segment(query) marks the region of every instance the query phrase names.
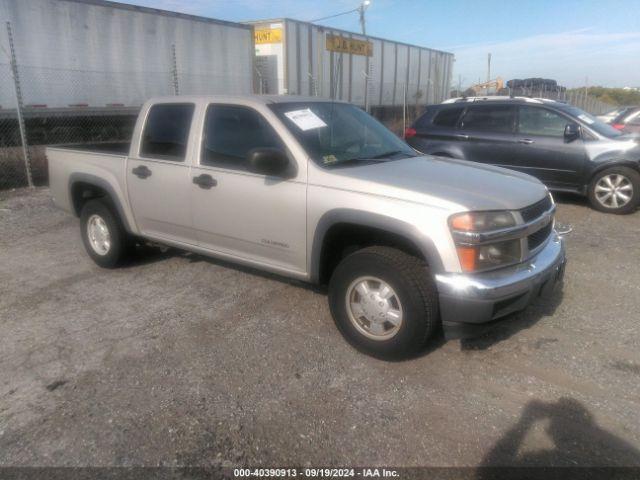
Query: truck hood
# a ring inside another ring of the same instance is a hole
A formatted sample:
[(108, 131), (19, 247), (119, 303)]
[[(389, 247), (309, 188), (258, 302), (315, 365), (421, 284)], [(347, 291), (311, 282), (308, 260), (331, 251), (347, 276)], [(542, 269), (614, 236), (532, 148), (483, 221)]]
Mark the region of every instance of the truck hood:
[(547, 195), (547, 188), (538, 180), (528, 175), (507, 169), (454, 159), (430, 156), (420, 156), (405, 159), (323, 170), (324, 175), (310, 181), (330, 188), (337, 188), (427, 204), (451, 210), (513, 210), (523, 208), (539, 201)]

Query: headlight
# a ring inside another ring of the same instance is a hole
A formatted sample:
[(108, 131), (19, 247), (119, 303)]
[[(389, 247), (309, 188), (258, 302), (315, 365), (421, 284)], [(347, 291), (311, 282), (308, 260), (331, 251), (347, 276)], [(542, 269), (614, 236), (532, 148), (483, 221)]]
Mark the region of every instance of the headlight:
[(473, 212), (458, 214), (451, 217), (449, 222), (452, 230), (471, 232), (483, 232), (516, 226), (516, 220), (512, 213), (508, 211), (490, 211), (488, 212)]
[(448, 221), (456, 244), (457, 252), (461, 267), (464, 272), (477, 272), (515, 263), (520, 262), (521, 254), (520, 239), (516, 239), (475, 245), (475, 238), (474, 233), (484, 233), (506, 229), (516, 226), (516, 219), (510, 211), (491, 211), (489, 212), (472, 212), (453, 215)]
[(462, 270), (466, 272), (472, 272), (486, 270), (519, 262), (521, 256), (520, 239), (506, 241), (476, 246), (456, 246)]

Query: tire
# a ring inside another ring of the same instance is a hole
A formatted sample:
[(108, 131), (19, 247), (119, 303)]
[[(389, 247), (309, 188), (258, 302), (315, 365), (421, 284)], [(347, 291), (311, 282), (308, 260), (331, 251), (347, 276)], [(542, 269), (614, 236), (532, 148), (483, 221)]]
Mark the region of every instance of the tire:
[[(607, 213), (620, 214), (628, 214), (634, 212), (637, 208), (640, 201), (640, 174), (636, 171), (627, 167), (620, 166), (606, 169), (596, 174), (593, 178), (589, 186), (588, 195), (591, 206), (597, 210)], [(615, 192), (612, 196), (606, 197), (610, 189)], [(629, 200), (623, 203), (628, 195)]]
[[(375, 246), (359, 250), (345, 257), (335, 269), (329, 283), (329, 304), (334, 321), (348, 342), (361, 351), (378, 358), (391, 359), (409, 358), (419, 352), (426, 343), (439, 329), (438, 297), (436, 287), (425, 262), (394, 248)], [(390, 288), (390, 296), (385, 300), (375, 294), (383, 288), (380, 280)], [(397, 325), (388, 321), (381, 311), (387, 308)], [(370, 317), (381, 316), (376, 322), (368, 322), (367, 313)], [(362, 295), (362, 282), (366, 282), (367, 295)], [(347, 303), (364, 308), (357, 311)], [(397, 317), (398, 310), (401, 314), (399, 323)], [(366, 298), (369, 293), (374, 296)]]
[[(88, 254), (96, 264), (104, 268), (114, 268), (125, 262), (130, 256), (135, 246), (133, 239), (126, 231), (119, 218), (110, 205), (102, 199), (94, 199), (89, 201), (83, 206), (80, 217), (81, 235), (86, 250)], [(94, 233), (93, 238), (90, 232), (92, 229)]]

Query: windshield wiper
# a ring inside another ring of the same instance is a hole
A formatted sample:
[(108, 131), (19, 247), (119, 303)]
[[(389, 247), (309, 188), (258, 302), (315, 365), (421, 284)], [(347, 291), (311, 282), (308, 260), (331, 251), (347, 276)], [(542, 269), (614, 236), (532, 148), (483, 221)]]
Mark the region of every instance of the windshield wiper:
[(333, 167), (342, 166), (347, 164), (363, 162), (382, 163), (392, 159), (387, 158), (395, 155), (402, 154), (407, 155), (408, 157), (412, 156), (407, 152), (403, 150), (393, 150), (376, 155), (363, 157), (355, 157), (335, 162), (336, 163), (326, 164), (325, 166)]
[(369, 158), (376, 159), (393, 156), (399, 154), (407, 154), (408, 156), (408, 153), (402, 150), (391, 150), (393, 151), (384, 152), (384, 153), (369, 157)]
[(333, 163), (325, 164), (326, 167), (335, 167), (342, 166), (347, 164), (364, 162), (363, 163), (369, 162), (374, 163), (380, 163), (385, 161), (383, 160), (377, 160), (372, 157), (355, 157), (347, 159), (343, 160), (340, 160)]

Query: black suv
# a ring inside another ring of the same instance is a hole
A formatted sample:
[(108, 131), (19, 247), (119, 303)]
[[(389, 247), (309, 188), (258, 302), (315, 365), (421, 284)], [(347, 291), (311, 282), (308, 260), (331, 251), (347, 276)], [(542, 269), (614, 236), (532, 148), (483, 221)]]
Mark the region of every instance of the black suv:
[(442, 104), (427, 107), (426, 111), (405, 133), (405, 139), (413, 148), (423, 153), (485, 163), (520, 171), (537, 177), (552, 190), (576, 192), (588, 196), (593, 207), (601, 211), (621, 214), (633, 212), (640, 202), (640, 137), (622, 133), (578, 108), (559, 102), (543, 99), (499, 97), (472, 97), (448, 100)]

